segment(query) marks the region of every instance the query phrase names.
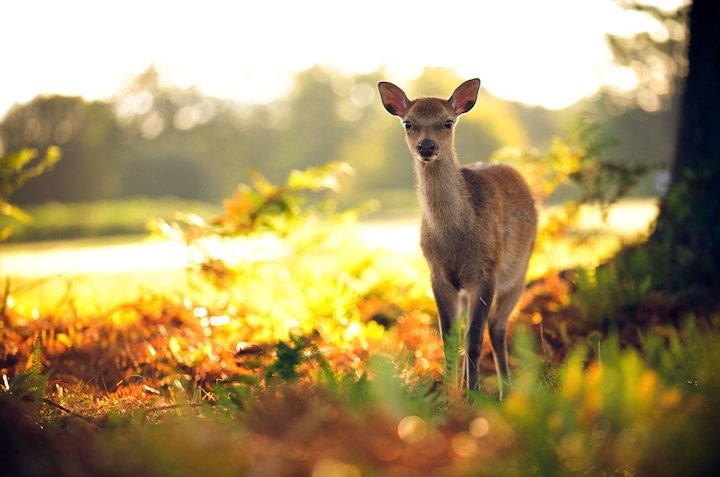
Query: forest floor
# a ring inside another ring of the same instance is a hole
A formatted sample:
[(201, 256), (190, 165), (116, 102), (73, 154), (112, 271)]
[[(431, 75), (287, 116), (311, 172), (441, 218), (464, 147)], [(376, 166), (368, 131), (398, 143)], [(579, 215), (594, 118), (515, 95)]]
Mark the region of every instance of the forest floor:
[[(459, 335), (449, 343), (447, 360), (435, 326), (435, 311), (426, 267), (418, 251), (414, 223), (395, 224), (392, 230), (373, 223), (326, 228), (319, 224), (305, 236), (266, 240), (237, 256), (206, 260), (217, 248), (207, 243), (191, 250), (206, 259), (186, 269), (188, 255), (171, 267), (152, 269), (152, 260), (166, 260), (156, 241), (142, 242), (147, 258), (128, 258), (126, 244), (86, 244), (85, 250), (109, 250), (120, 270), (103, 263), (98, 272), (81, 268), (82, 249), (58, 252), (50, 245), (14, 245), (2, 251), (3, 270), (36, 270), (22, 278), (10, 272), (0, 293), (0, 431), (4, 437), (1, 475), (216, 475), (288, 476), (663, 475), (704, 475), (718, 463), (712, 438), (719, 422), (720, 317), (652, 293), (647, 285), (599, 271), (597, 266), (653, 216), (629, 216), (580, 240), (539, 244), (530, 270), (530, 282), (512, 320), (510, 335), (512, 388), (500, 401), (490, 346), (485, 339), (481, 391), (466, 393), (458, 386), (463, 343)], [(51, 253), (78, 253), (61, 265), (50, 263)], [(99, 254), (87, 262), (97, 265)]]

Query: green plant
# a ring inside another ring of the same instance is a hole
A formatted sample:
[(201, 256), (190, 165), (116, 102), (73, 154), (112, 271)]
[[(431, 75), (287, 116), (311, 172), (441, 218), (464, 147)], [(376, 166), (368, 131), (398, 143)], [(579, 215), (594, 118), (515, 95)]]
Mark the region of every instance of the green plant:
[(27, 366), (25, 370), (16, 374), (10, 384), (4, 390), (9, 393), (12, 397), (18, 400), (31, 403), (35, 414), (39, 414), (45, 391), (47, 388), (49, 378), (49, 374), (42, 374), (42, 352), (39, 340), (36, 340), (33, 346), (33, 351), (29, 358)]
[(264, 373), (266, 382), (269, 383), (278, 380), (285, 382), (294, 382), (299, 378), (300, 374), (299, 367), (309, 358), (318, 353), (317, 349), (307, 337), (300, 335), (291, 335), (290, 340), (277, 342), (275, 346), (275, 361), (266, 367)]
[(606, 326), (620, 320), (622, 312), (627, 312), (644, 303), (649, 299), (654, 277), (643, 273), (644, 268), (636, 268), (612, 261), (595, 269), (584, 269), (578, 270), (575, 283), (576, 287), (572, 295), (572, 304), (579, 308), (581, 316), (590, 323)]
[(596, 203), (600, 205), (604, 213), (609, 207), (625, 196), (649, 170), (649, 166), (645, 163), (629, 161), (622, 157), (613, 157), (613, 151), (618, 145), (617, 141), (611, 138), (604, 132), (605, 126), (591, 115), (583, 115), (569, 138), (577, 155), (580, 167), (570, 176), (571, 182), (578, 187), (580, 194), (576, 201), (581, 204), (588, 203)]
[(229, 264), (208, 250), (207, 244), (223, 240), (241, 237), (273, 236), (284, 241), (283, 245), (291, 247), (293, 255), (300, 257), (306, 252), (319, 250), (322, 244), (334, 238), (333, 229), (340, 229), (339, 225), (354, 221), (358, 214), (364, 211), (363, 207), (341, 212), (336, 211), (333, 202), (322, 199), (324, 193), (338, 191), (341, 176), (350, 174), (354, 171), (345, 163), (335, 162), (301, 171), (291, 171), (284, 185), (273, 184), (258, 172), (251, 172), (251, 184), (240, 184), (232, 198), (223, 200), (224, 212), (208, 221), (195, 214), (177, 214), (175, 222), (156, 221), (155, 228), (166, 236), (176, 240), (181, 240), (198, 252), (199, 262), (188, 265), (190, 269), (200, 272), (200, 276), (219, 289), (227, 287), (246, 267), (247, 263)]
[(196, 215), (179, 215), (177, 221), (170, 223), (159, 221), (158, 229), (173, 238), (181, 238), (191, 245), (203, 237), (211, 236), (230, 237), (245, 236), (256, 233), (271, 232), (284, 236), (310, 217), (332, 209), (328, 204), (318, 206), (310, 201), (310, 195), (330, 191), (337, 191), (339, 187), (339, 178), (343, 175), (352, 174), (353, 170), (347, 164), (340, 162), (333, 162), (322, 166), (309, 168), (303, 171), (295, 170), (291, 172), (285, 184), (279, 185), (273, 184), (257, 171), (251, 171), (251, 184), (240, 184), (232, 197), (223, 200), (224, 213), (207, 222)]
[[(61, 157), (60, 150), (56, 145), (47, 148), (44, 157), (38, 159), (38, 150), (26, 148), (18, 151), (0, 155), (0, 217), (5, 216), (25, 224), (31, 220), (31, 216), (22, 209), (9, 201), (11, 195), (20, 188), (28, 181), (51, 169)], [(0, 241), (4, 240), (12, 233), (11, 226), (6, 226), (0, 229)]]
[(716, 330), (699, 333), (693, 321), (678, 328), (658, 329), (644, 333), (642, 349), (626, 346), (617, 334), (595, 343), (576, 343), (564, 363), (548, 369), (533, 349), (532, 340), (522, 327), (515, 330), (515, 353), (520, 359), (520, 365), (514, 376), (513, 388), (501, 411), (523, 443), (514, 475), (525, 475), (530, 471), (544, 475), (574, 475), (578, 474), (609, 475), (620, 472), (641, 474), (640, 468), (655, 468), (654, 459), (666, 461), (665, 454), (676, 455), (674, 443), (684, 435), (698, 446), (676, 454), (683, 464), (668, 462), (669, 468), (680, 469), (685, 464), (697, 470), (712, 459), (710, 429), (696, 421), (700, 415), (717, 417), (716, 406), (712, 402), (718, 391), (718, 380), (711, 370), (720, 363), (717, 348), (719, 336)]
[(457, 318), (446, 338), (443, 343), (444, 361), (443, 387), (446, 395), (446, 399), (449, 403), (460, 402), (463, 398), (464, 388), (463, 384), (466, 377), (464, 374), (465, 360), (464, 348), (465, 326), (467, 313), (466, 312)]

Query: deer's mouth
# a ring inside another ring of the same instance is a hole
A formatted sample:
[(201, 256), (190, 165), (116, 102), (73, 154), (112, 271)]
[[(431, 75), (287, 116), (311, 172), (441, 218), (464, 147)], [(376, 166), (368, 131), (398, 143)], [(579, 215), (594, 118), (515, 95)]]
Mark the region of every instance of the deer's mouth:
[(427, 157), (426, 157), (419, 155), (415, 156), (417, 161), (423, 164), (428, 164), (434, 162), (438, 159), (438, 155), (434, 153), (434, 155)]
[(436, 142), (430, 139), (426, 138), (419, 142), (416, 147), (418, 159), (422, 162), (428, 162), (433, 160), (437, 156), (439, 149)]

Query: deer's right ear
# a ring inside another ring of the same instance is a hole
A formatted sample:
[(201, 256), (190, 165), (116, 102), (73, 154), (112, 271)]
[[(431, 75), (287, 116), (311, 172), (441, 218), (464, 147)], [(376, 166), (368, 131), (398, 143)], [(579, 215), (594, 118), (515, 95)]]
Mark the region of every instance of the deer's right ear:
[(402, 117), (406, 114), (410, 102), (403, 90), (391, 83), (387, 82), (379, 82), (378, 87), (383, 105), (390, 114)]
[(477, 78), (466, 81), (456, 88), (452, 95), (448, 100), (456, 113), (458, 115), (462, 114), (472, 109), (476, 102), (481, 81)]

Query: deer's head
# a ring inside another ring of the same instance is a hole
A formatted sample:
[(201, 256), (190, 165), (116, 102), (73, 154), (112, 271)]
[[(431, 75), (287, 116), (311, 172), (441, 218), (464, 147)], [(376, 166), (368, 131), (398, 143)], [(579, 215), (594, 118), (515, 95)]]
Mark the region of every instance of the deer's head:
[(440, 158), (446, 157), (453, 154), (454, 142), (454, 127), (458, 117), (472, 108), (476, 102), (480, 84), (480, 79), (470, 79), (457, 87), (449, 99), (445, 100), (437, 98), (426, 97), (410, 101), (402, 89), (390, 82), (379, 82), (378, 87), (384, 107), (389, 113), (401, 118), (406, 131), (406, 140), (411, 153), (419, 162), (428, 163)]

